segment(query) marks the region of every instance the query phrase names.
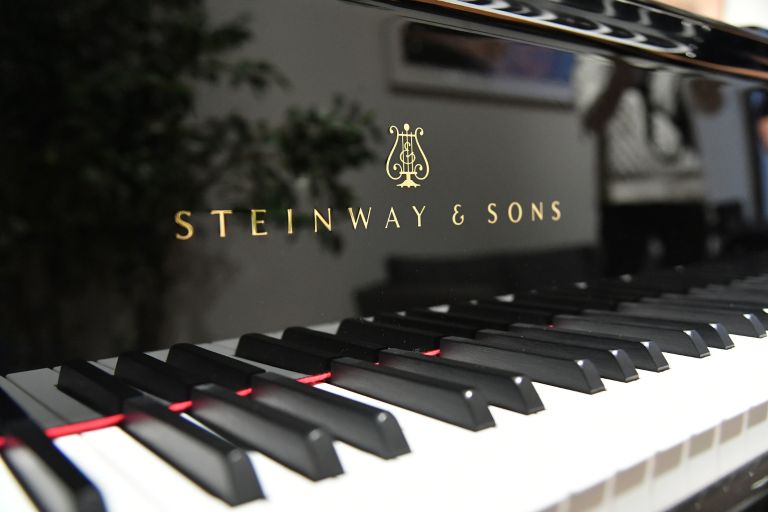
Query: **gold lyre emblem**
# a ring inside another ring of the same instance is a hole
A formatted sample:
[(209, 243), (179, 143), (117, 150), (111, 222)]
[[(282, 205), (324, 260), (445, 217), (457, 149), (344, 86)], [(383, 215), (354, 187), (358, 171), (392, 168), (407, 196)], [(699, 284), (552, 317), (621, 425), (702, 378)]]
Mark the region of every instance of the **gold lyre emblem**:
[[(396, 134), (395, 141), (387, 159), (386, 170), (390, 179), (397, 181), (406, 178), (396, 186), (403, 188), (413, 188), (421, 186), (413, 180), (425, 181), (429, 174), (429, 164), (418, 138), (423, 135), (424, 131), (420, 126), (411, 132), (409, 123), (404, 123), (402, 132), (394, 125), (389, 128), (389, 134)], [(392, 157), (397, 154), (396, 159)]]

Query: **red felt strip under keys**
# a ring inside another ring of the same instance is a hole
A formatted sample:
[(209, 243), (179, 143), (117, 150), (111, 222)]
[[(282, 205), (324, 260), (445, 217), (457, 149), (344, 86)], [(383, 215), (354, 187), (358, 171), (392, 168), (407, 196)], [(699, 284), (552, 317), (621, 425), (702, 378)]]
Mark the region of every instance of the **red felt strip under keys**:
[(74, 434), (78, 434), (90, 431), (117, 425), (125, 418), (125, 414), (117, 414), (91, 420), (48, 428), (44, 431), (49, 438), (55, 438)]
[[(52, 439), (69, 435), (73, 435), (118, 425), (124, 420), (125, 414), (117, 414), (91, 420), (48, 428), (44, 431), (48, 437)], [(313, 385), (325, 382), (332, 377), (331, 371), (318, 374), (310, 375), (296, 380), (304, 384)], [(193, 401), (183, 401), (175, 403), (169, 405), (169, 410), (176, 412), (182, 412), (192, 407)], [(253, 388), (246, 388), (235, 392), (240, 396), (248, 396), (253, 392)], [(440, 348), (428, 351), (422, 352), (423, 355), (432, 356), (438, 356), (440, 353)], [(0, 436), (0, 448), (6, 445), (7, 441), (5, 437)]]

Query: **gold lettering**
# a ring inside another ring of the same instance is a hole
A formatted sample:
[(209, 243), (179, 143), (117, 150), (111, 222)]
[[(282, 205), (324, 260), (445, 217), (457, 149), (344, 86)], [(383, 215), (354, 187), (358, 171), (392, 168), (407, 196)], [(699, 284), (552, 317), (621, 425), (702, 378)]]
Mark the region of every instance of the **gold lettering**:
[(453, 208), (453, 210), (452, 221), (454, 225), (459, 226), (463, 224), (464, 222), (464, 215), (460, 213), (459, 214), (459, 209), (463, 206), (460, 204), (455, 204)]
[(388, 229), (390, 223), (394, 223), (397, 229), (399, 229), (400, 225), (397, 216), (395, 212), (394, 207), (390, 207), (390, 212), (389, 212), (385, 226), (385, 229)]
[(367, 216), (364, 215), (362, 209), (358, 208), (356, 215), (352, 208), (348, 208), (348, 210), (353, 227), (356, 230), (358, 226), (358, 222), (362, 222), (365, 230), (367, 230), (372, 208), (369, 206)]
[(498, 216), (495, 210), (496, 206), (497, 206), (496, 203), (489, 203), (487, 207), (487, 211), (492, 216), (486, 221), (490, 224), (495, 224), (498, 220)]
[[(521, 219), (523, 214), (523, 210), (521, 205), (517, 202), (513, 202), (509, 204), (507, 213), (510, 221), (515, 224), (519, 223)], [(513, 209), (517, 209), (517, 216), (513, 215)]]
[(543, 202), (537, 203), (531, 203), (531, 213), (532, 221), (543, 220)]
[(290, 208), (286, 210), (287, 216), (287, 233), (290, 235), (294, 234), (293, 233), (293, 209), (290, 209)]
[(234, 212), (231, 210), (211, 210), (211, 215), (219, 215), (219, 238), (226, 238), (226, 215), (230, 215)]
[(412, 206), (412, 208), (415, 213), (417, 217), (417, 227), (422, 227), (422, 216), (426, 208), (426, 205), (425, 205), (421, 207), (421, 210), (417, 210), (416, 206)]
[(176, 233), (176, 239), (181, 240), (187, 240), (191, 238), (194, 234), (194, 228), (191, 222), (182, 219), (182, 217), (191, 217), (191, 212), (189, 211), (182, 210), (175, 213), (175, 223), (186, 230), (186, 233)]
[(557, 201), (552, 201), (551, 206), (552, 214), (551, 219), (555, 222), (559, 221), (561, 217), (561, 212), (559, 207), (561, 202)]
[(259, 231), (259, 226), (265, 223), (265, 220), (257, 218), (259, 214), (266, 214), (268, 210), (262, 209), (251, 209), (251, 218), (252, 236), (268, 236), (268, 231)]
[(323, 217), (321, 213), (317, 209), (313, 209), (314, 213), (314, 232), (317, 233), (318, 231), (318, 219), (323, 225), (327, 231), (332, 231), (332, 227), (331, 208), (327, 208), (327, 219)]

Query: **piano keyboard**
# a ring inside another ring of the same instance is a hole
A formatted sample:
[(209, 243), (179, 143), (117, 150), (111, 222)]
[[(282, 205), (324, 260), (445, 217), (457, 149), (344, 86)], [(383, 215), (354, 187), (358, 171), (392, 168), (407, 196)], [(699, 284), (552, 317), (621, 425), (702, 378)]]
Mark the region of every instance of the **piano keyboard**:
[[(183, 344), (149, 354), (129, 353), (96, 362), (70, 361), (60, 367), (13, 373), (0, 379), (0, 493), (3, 510), (109, 511), (192, 510), (407, 510), (416, 507), (502, 510), (663, 510), (684, 502), (684, 508), (705, 509), (714, 503), (712, 493), (695, 494), (768, 451), (768, 343), (766, 337), (768, 276), (756, 259), (739, 265), (721, 264), (536, 291), (307, 328), (293, 327), (275, 336), (248, 334), (236, 339), (198, 345)], [(768, 476), (751, 472), (745, 484), (759, 493)], [(718, 508), (728, 503), (727, 488), (716, 489)]]

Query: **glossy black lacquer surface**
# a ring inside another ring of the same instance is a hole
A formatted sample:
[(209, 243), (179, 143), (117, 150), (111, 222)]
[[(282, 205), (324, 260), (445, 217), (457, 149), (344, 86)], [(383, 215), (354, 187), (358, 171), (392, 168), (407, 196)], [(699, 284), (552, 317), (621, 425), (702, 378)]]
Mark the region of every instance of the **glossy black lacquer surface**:
[[(615, 0), (507, 2), (506, 7), (483, 0), (358, 2), (331, 0), (235, 1), (162, 0), (123, 2), (84, 0), (62, 4), (32, 0), (5, 6), (0, 24), (0, 178), (0, 373), (56, 365), (73, 358), (94, 359), (185, 342), (202, 342), (368, 315), (452, 303), (451, 314), (430, 321), (463, 323), (465, 331), (520, 322), (541, 323), (586, 307), (587, 299), (561, 295), (554, 311), (467, 304), (467, 300), (609, 276), (728, 256), (765, 247), (768, 96), (763, 38), (656, 5)], [(757, 292), (736, 293), (722, 313), (725, 322)], [(311, 362), (322, 371), (330, 363), (321, 353)], [(429, 323), (409, 320), (400, 327), (419, 330)], [(381, 330), (392, 333), (393, 319), (384, 317)], [(613, 294), (621, 302), (639, 287)]]

